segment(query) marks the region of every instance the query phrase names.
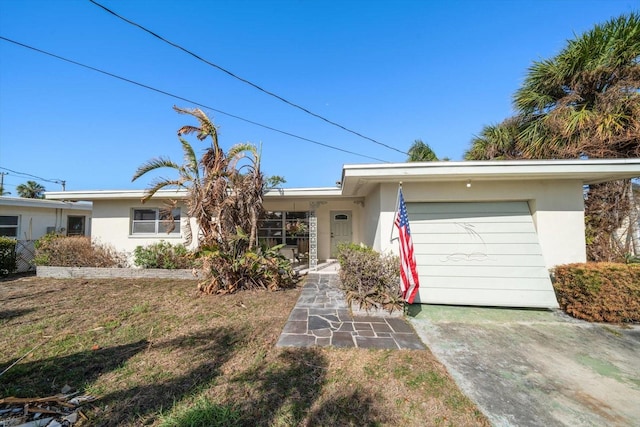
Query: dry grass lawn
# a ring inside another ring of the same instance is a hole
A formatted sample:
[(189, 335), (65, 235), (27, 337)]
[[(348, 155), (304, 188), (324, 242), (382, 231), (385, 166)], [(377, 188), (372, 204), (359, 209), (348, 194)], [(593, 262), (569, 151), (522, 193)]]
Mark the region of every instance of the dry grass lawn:
[(33, 348), (37, 348), (0, 378), (0, 396), (39, 397), (58, 393), (65, 384), (98, 398), (93, 403), (83, 406), (89, 420), (75, 425), (242, 426), (361, 426), (365, 425), (440, 426), (489, 425), (486, 419), (458, 389), (442, 365), (428, 351), (399, 351), (325, 348), (283, 349), (274, 346), (299, 293), (298, 289), (274, 293), (247, 292), (229, 296), (207, 296), (198, 294), (193, 281), (131, 280), (59, 280), (23, 277), (0, 281), (0, 372)]

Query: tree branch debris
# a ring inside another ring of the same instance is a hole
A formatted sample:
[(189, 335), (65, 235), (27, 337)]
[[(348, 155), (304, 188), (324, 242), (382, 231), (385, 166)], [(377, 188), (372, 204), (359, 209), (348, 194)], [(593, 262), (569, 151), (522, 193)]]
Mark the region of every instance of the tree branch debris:
[[(0, 398), (0, 427), (68, 427), (73, 425), (81, 418), (86, 420), (86, 416), (81, 412), (80, 407), (85, 403), (94, 401), (95, 397), (87, 395), (77, 396), (78, 392), (69, 394), (60, 394), (46, 397), (26, 398), (10, 397)], [(64, 391), (70, 390), (66, 385)]]

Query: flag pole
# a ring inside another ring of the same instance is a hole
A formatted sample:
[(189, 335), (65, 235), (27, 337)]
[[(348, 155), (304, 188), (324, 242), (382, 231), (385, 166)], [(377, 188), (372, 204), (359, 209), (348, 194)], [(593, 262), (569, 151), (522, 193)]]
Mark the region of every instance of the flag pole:
[(393, 221), (390, 234), (390, 243), (397, 239), (397, 238), (393, 239), (393, 233), (395, 225), (395, 220), (398, 213), (400, 197), (400, 192), (402, 188), (402, 181), (399, 181), (399, 185), (397, 195), (394, 214)]

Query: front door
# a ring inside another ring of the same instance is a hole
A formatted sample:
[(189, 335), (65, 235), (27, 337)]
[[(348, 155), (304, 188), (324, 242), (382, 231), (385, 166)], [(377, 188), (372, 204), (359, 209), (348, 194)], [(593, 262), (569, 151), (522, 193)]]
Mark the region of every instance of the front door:
[(352, 215), (351, 211), (330, 211), (331, 219), (330, 223), (331, 239), (331, 258), (337, 258), (337, 244), (344, 242), (350, 243), (352, 240)]

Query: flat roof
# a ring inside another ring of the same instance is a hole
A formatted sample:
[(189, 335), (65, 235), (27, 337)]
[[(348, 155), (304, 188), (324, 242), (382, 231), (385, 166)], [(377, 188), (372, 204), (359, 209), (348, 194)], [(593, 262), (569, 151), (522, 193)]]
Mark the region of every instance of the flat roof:
[(342, 179), (342, 194), (346, 196), (366, 195), (372, 186), (379, 183), (398, 182), (434, 182), (474, 180), (479, 181), (532, 180), (577, 180), (585, 184), (595, 184), (610, 181), (640, 177), (640, 158), (627, 159), (563, 160), (531, 160), (442, 162), (420, 162), (377, 164), (362, 164), (344, 165)]
[(0, 206), (28, 207), (31, 208), (47, 208), (51, 209), (55, 208), (60, 209), (83, 210), (92, 210), (92, 203), (88, 202), (76, 202), (52, 200), (22, 198), (6, 197), (2, 196), (0, 199)]
[[(531, 180), (576, 180), (586, 184), (594, 184), (616, 180), (640, 177), (640, 158), (626, 159), (564, 160), (507, 160), (447, 162), (443, 161), (378, 164), (348, 164), (343, 166), (341, 183), (340, 187), (285, 188), (269, 190), (265, 195), (265, 199), (275, 199), (279, 197), (302, 198), (319, 198), (361, 197), (366, 195), (374, 185), (381, 183), (398, 182), (436, 182), (472, 180), (480, 181)], [(45, 198), (52, 200), (90, 200), (125, 199), (140, 200), (145, 196), (145, 190), (90, 190), (86, 191), (71, 191), (45, 192)], [(186, 195), (186, 190), (159, 190), (153, 199), (183, 199)]]
[[(145, 190), (90, 190), (86, 191), (67, 191), (45, 192), (46, 198), (52, 200), (100, 200), (119, 199), (140, 200), (146, 195)], [(269, 199), (283, 197), (291, 197), (302, 198), (309, 197), (313, 198), (321, 197), (325, 198), (330, 197), (342, 197), (341, 189), (337, 187), (318, 187), (316, 188), (294, 188), (272, 189), (265, 194), (265, 198)], [(182, 199), (186, 197), (187, 191), (183, 189), (178, 190), (160, 190), (154, 195), (153, 199)]]

